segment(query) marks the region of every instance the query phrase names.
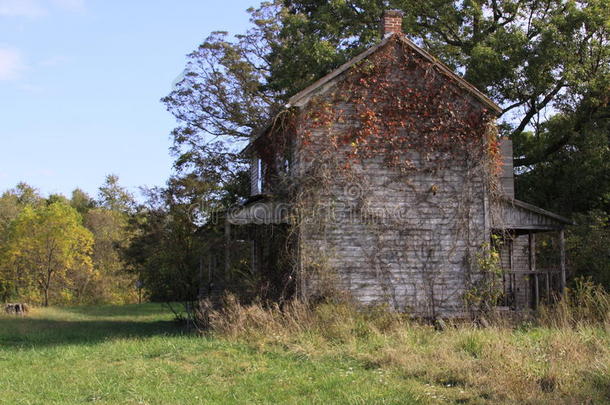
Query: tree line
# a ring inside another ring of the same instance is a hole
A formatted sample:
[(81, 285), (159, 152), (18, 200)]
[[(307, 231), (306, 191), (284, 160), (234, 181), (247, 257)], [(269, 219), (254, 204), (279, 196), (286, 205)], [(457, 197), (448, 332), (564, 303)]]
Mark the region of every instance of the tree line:
[[(163, 302), (176, 301), (188, 302), (196, 299), (199, 290), (201, 257), (211, 234), (207, 233), (208, 240), (201, 236), (201, 220), (196, 218), (198, 210), (193, 211), (194, 196), (186, 196), (188, 179), (170, 179), (165, 187), (141, 188), (144, 198), (139, 202), (121, 185), (116, 175), (109, 175), (94, 198), (77, 187), (69, 198), (60, 194), (52, 194), (44, 198), (38, 190), (25, 183), (3, 192), (0, 197), (0, 303), (15, 300), (41, 305), (101, 304), (105, 303), (120, 304), (137, 302), (143, 299)], [(224, 190), (227, 204), (236, 202), (237, 198)]]
[(129, 225), (129, 217), (134, 214), (135, 204), (133, 196), (120, 186), (116, 175), (108, 175), (97, 196), (93, 198), (77, 187), (69, 198), (57, 193), (44, 198), (39, 191), (24, 182), (9, 190), (4, 191), (0, 197), (0, 302), (18, 299), (39, 305), (61, 304), (126, 303), (137, 300), (136, 275), (128, 269), (122, 252), (134, 234)]

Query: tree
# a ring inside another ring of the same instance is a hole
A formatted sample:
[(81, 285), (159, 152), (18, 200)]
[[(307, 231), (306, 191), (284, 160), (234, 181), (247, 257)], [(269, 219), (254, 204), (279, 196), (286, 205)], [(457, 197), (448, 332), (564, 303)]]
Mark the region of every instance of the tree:
[(115, 211), (126, 213), (132, 212), (135, 204), (133, 195), (119, 184), (119, 176), (112, 174), (106, 176), (105, 182), (99, 189), (99, 195), (98, 197), (99, 205), (105, 208)]
[(61, 204), (68, 205), (70, 204), (70, 200), (63, 195), (62, 194), (54, 193), (55, 194), (50, 194), (44, 201), (48, 204), (59, 203)]
[(7, 242), (11, 225), (25, 207), (29, 205), (38, 206), (44, 201), (36, 189), (22, 182), (18, 184), (15, 188), (3, 192), (0, 198), (0, 301), (6, 301), (15, 294), (17, 285), (13, 268), (7, 265), (6, 261), (7, 251)]
[(35, 188), (31, 186), (24, 182), (20, 182), (14, 189), (8, 191), (7, 193), (15, 195), (19, 204), (22, 206), (30, 205), (32, 206), (36, 206), (42, 203), (44, 199), (40, 195), (39, 191)]
[[(231, 39), (227, 32), (214, 32), (194, 51), (188, 55), (188, 61), (182, 79), (168, 96), (162, 99), (168, 109), (181, 123), (172, 131), (173, 143), (171, 151), (175, 158), (174, 167), (181, 181), (191, 183), (190, 190), (199, 189), (199, 196), (209, 202), (215, 201), (223, 188), (243, 178), (244, 162), (238, 152), (245, 144), (246, 139), (266, 122), (273, 113), (280, 110), (282, 105), (281, 93), (267, 85), (271, 69), (269, 51), (278, 45), (282, 8), (279, 1), (265, 3), (257, 9), (250, 9), (253, 27), (244, 34)], [(194, 181), (199, 181), (199, 185), (194, 187)]]
[(34, 207), (26, 206), (12, 224), (6, 250), (6, 257), (16, 277), (22, 285), (38, 288), (44, 307), (49, 305), (51, 292), (60, 297), (70, 294), (70, 275), (89, 273), (93, 271), (91, 259), (91, 253), (93, 238), (90, 232), (81, 225), (81, 217), (72, 207), (60, 202), (56, 202), (46, 206)]
[(151, 299), (155, 301), (179, 301), (186, 302), (196, 300), (198, 292), (199, 260), (200, 255), (196, 235), (197, 225), (190, 220), (189, 204), (176, 204), (172, 196), (167, 189), (155, 189), (145, 190), (149, 197), (147, 206), (142, 206), (136, 216), (132, 217), (131, 226), (135, 236), (125, 251), (125, 256), (133, 271), (143, 283), (149, 294)]
[(77, 188), (72, 191), (72, 195), (70, 201), (70, 205), (78, 211), (82, 215), (86, 214), (90, 209), (94, 208), (96, 204), (94, 200), (85, 192), (79, 188)]
[[(523, 133), (523, 145), (534, 153), (538, 153), (557, 139), (566, 138), (566, 145), (548, 156), (544, 160), (519, 176), (516, 184), (519, 195), (524, 199), (549, 208), (572, 218), (577, 225), (569, 226), (566, 232), (570, 273), (576, 277), (591, 277), (610, 291), (610, 252), (608, 252), (608, 242), (610, 238), (610, 223), (608, 219), (610, 212), (610, 119), (600, 117), (600, 113), (592, 114), (584, 104), (573, 114), (557, 114), (544, 124), (538, 138), (530, 133)], [(606, 107), (606, 116), (610, 117), (610, 110)]]
[(134, 215), (136, 205), (134, 196), (119, 184), (119, 176), (111, 174), (107, 176), (103, 185), (99, 187), (98, 202), (93, 201), (85, 194), (76, 190), (73, 195), (73, 205), (78, 204), (84, 212), (84, 225), (94, 234), (93, 262), (96, 273), (95, 279), (82, 281), (87, 283), (87, 299), (92, 302), (106, 302), (121, 303), (133, 301), (135, 290), (135, 280), (133, 276), (127, 273), (126, 268), (121, 252), (130, 242), (131, 235), (127, 227), (130, 215)]
[(10, 224), (18, 215), (22, 208), (17, 196), (9, 191), (4, 192), (0, 198), (0, 242), (2, 242), (7, 235)]
[(23, 207), (30, 205), (35, 206), (40, 204), (44, 201), (36, 189), (22, 182), (18, 184), (15, 188), (3, 192), (0, 198), (0, 242), (2, 241), (2, 237), (7, 235), (9, 225), (17, 216)]
[(585, 214), (579, 214), (575, 216), (577, 225), (571, 227), (566, 241), (570, 267), (575, 276), (591, 278), (595, 282), (600, 284), (610, 291), (610, 217), (607, 212), (599, 210), (593, 210)]
[(103, 303), (120, 303), (133, 302), (135, 298), (135, 279), (133, 275), (128, 273), (121, 252), (130, 242), (131, 236), (127, 228), (129, 217), (121, 212), (99, 207), (89, 209), (84, 216), (84, 226), (92, 233), (94, 240), (92, 255), (92, 262), (95, 269), (95, 278), (86, 273), (77, 281), (80, 286), (77, 290), (81, 302)]
[[(568, 216), (578, 213), (586, 213), (596, 209), (610, 213), (610, 119), (592, 116), (581, 110), (571, 114), (557, 114), (542, 125), (538, 137), (531, 133), (522, 134), (521, 144), (534, 155), (559, 138), (566, 138), (566, 145), (548, 156), (542, 161), (518, 177), (517, 190), (522, 199), (544, 206)], [(610, 118), (610, 106), (606, 110), (606, 115)]]
[(0, 301), (5, 302), (13, 295), (15, 287), (12, 271), (6, 264), (4, 258), (6, 255), (6, 243), (8, 239), (10, 226), (13, 221), (19, 214), (22, 208), (19, 203), (17, 196), (13, 193), (8, 191), (3, 193), (0, 199)]

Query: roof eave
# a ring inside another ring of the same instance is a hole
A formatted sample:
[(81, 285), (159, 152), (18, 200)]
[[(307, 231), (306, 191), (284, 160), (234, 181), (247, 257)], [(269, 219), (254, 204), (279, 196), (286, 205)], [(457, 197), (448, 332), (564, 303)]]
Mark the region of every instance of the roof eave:
[(445, 74), (456, 81), (458, 85), (467, 91), (497, 114), (501, 114), (502, 110), (496, 103), (473, 85), (458, 75), (446, 65), (431, 54), (418, 46), (410, 40), (404, 35), (399, 35), (399, 39), (405, 43), (411, 48), (415, 50), (418, 54), (434, 64), (437, 67)]
[(262, 137), (271, 127), (272, 125), (272, 120), (269, 120), (265, 125), (261, 127), (255, 132), (246, 146), (246, 147), (239, 152), (240, 155), (246, 155), (246, 156), (253, 152), (253, 148), (255, 141)]
[(316, 81), (290, 98), (288, 102), (288, 107), (302, 107), (307, 104), (311, 95), (317, 91), (321, 87), (339, 76), (357, 63), (363, 60), (372, 54), (380, 48), (389, 42), (393, 35), (385, 37), (381, 42), (369, 48), (331, 72)]

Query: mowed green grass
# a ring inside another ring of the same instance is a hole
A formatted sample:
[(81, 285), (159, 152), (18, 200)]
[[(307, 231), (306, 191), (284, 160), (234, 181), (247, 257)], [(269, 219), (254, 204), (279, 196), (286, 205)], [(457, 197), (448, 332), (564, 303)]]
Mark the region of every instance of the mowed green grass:
[(0, 404), (176, 404), (237, 403), (241, 404), (274, 403), (302, 404), (307, 403), (331, 404), (338, 403), (360, 404), (379, 403), (414, 404), (435, 401), (424, 384), (340, 355), (313, 359), (279, 347), (272, 350), (215, 338), (199, 336), (184, 330), (172, 321), (173, 314), (160, 304), (36, 309), (27, 317), (21, 318), (0, 315)]

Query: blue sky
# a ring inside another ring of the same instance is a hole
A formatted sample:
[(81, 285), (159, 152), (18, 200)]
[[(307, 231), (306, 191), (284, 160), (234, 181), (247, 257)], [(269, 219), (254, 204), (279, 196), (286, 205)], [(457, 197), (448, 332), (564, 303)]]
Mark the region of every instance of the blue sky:
[(169, 134), (176, 122), (158, 100), (169, 92), (173, 81), (181, 72), (186, 60), (185, 55), (195, 48), (211, 31), (222, 30), (234, 33), (243, 32), (248, 26), (247, 7), (258, 4), (258, 0), (173, 0), (0, 0), (0, 191), (12, 187), (20, 181), (24, 181), (40, 189), (43, 194), (60, 193), (68, 195), (78, 186), (94, 196), (107, 173), (119, 174), (122, 184), (134, 192), (142, 185), (163, 185), (171, 172), (172, 160), (168, 152), (170, 144)]

